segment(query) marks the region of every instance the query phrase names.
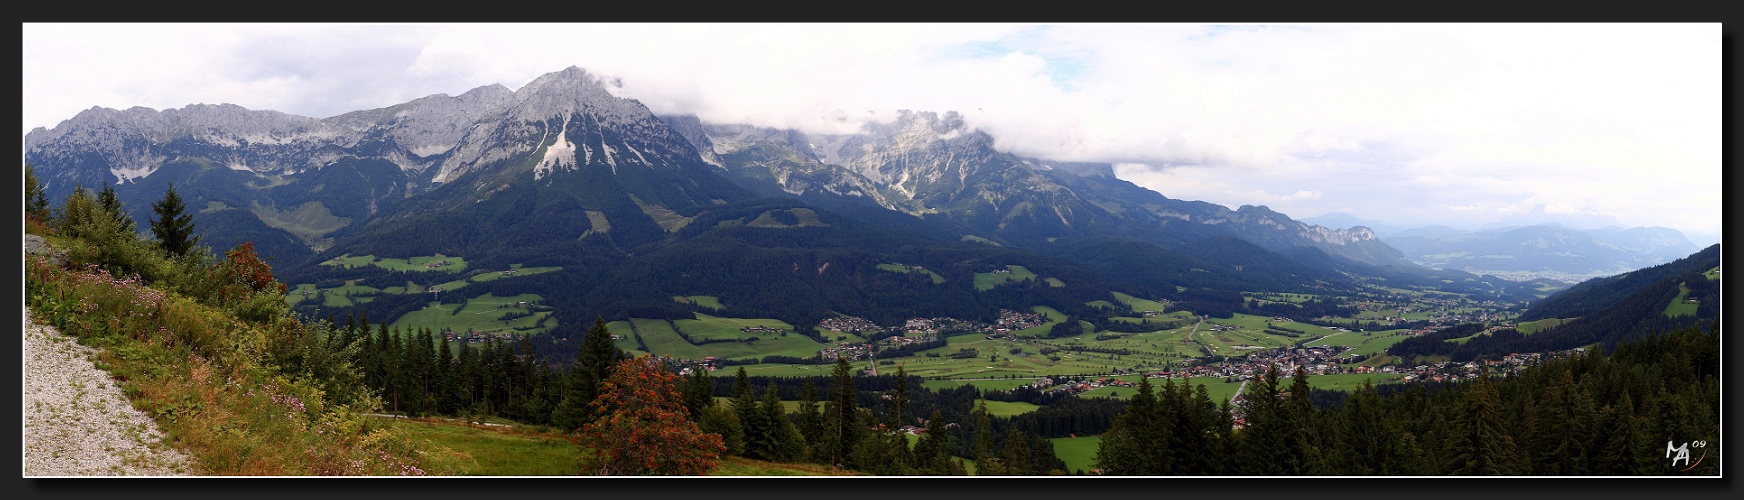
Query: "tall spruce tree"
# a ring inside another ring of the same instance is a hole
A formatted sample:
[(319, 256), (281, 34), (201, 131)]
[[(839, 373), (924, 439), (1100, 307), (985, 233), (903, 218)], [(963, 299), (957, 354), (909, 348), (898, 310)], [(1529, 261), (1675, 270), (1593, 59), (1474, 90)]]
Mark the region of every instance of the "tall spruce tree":
[(595, 408), (589, 405), (599, 395), (599, 385), (610, 376), (610, 372), (617, 363), (627, 357), (614, 343), (602, 317), (596, 317), (596, 322), (584, 336), (575, 361), (570, 368), (562, 396), (552, 415), (553, 424), (567, 431), (572, 431), (593, 420), (597, 415)]
[(151, 206), (156, 216), (150, 222), (150, 228), (160, 247), (172, 255), (185, 255), (198, 243), (200, 236), (196, 234), (192, 214), (185, 213), (186, 207), (171, 183), (167, 189), (163, 198)]
[(136, 233), (136, 224), (132, 217), (126, 213), (124, 208), (118, 198), (113, 186), (106, 184), (99, 193), (98, 198), (100, 209), (114, 220), (119, 231), (125, 234), (131, 235)]
[(32, 165), (27, 162), (25, 172), (25, 193), (24, 197), (26, 218), (41, 223), (47, 223), (49, 218), (49, 206), (44, 187), (35, 173)]

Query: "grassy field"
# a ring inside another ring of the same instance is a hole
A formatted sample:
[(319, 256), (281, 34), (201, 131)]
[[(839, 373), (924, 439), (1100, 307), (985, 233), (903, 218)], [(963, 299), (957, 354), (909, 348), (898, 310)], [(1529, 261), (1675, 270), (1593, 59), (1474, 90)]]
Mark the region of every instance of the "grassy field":
[(1663, 314), (1670, 317), (1687, 316), (1695, 316), (1697, 312), (1698, 304), (1685, 302), (1689, 289), (1680, 282), (1678, 295), (1672, 299), (1665, 309)]
[[(1375, 385), (1398, 380), (1403, 377), (1403, 374), (1386, 374), (1382, 373), (1356, 374), (1344, 374), (1318, 375), (1308, 375), (1308, 381), (1311, 388), (1330, 390), (1351, 391), (1359, 387), (1365, 380)], [(1281, 380), (1281, 387), (1287, 387), (1290, 381), (1287, 377)]]
[(1010, 273), (976, 273), (974, 279), (974, 285), (977, 290), (989, 290), (998, 285), (1007, 282), (1034, 279), (1036, 275), (1023, 266), (1013, 265), (1007, 265), (1006, 268)]
[(576, 476), (581, 451), (566, 436), (554, 433), (515, 432), (507, 429), (425, 419), (378, 419), (386, 428), (405, 433), (413, 442), (426, 444), (429, 449), (445, 448), (460, 455), (460, 461), (466, 465), (462, 475), (475, 476)]
[[(387, 258), (379, 259), (372, 255), (356, 256), (343, 255), (322, 263), (324, 265), (351, 268), (373, 265), (384, 269), (396, 271), (420, 271), (459, 272), (466, 268), (465, 258), (456, 256), (451, 257), (438, 254), (431, 256), (412, 257), (407, 259)], [(436, 262), (447, 262), (443, 265), (434, 267), (426, 266)]]
[(749, 333), (740, 331), (740, 327), (761, 327), (776, 328), (790, 331), (794, 328), (789, 324), (775, 319), (745, 319), (717, 317), (698, 313), (695, 320), (678, 320), (673, 322), (676, 327), (690, 337), (693, 342), (701, 342), (707, 340), (727, 339), (738, 340), (753, 337), (768, 339), (778, 335), (770, 333)]
[[(817, 354), (824, 346), (807, 337), (795, 334), (761, 334), (758, 341), (750, 342), (724, 342), (696, 345), (679, 336), (674, 324), (695, 340), (732, 338), (748, 338), (754, 334), (741, 334), (737, 329), (743, 325), (760, 325), (791, 328), (786, 323), (770, 319), (750, 319), (720, 318), (699, 314), (697, 320), (682, 320), (671, 322), (665, 320), (631, 319), (632, 334), (639, 335), (652, 354), (669, 356), (681, 359), (700, 359), (706, 356), (714, 356), (726, 359), (748, 359), (774, 355), (809, 357)], [(620, 344), (636, 345), (631, 335), (627, 342), (620, 340)]]
[[(406, 435), (433, 450), (446, 449), (454, 453), (465, 469), (460, 475), (508, 477), (577, 476), (580, 450), (565, 434), (528, 432), (512, 428), (486, 427), (426, 419), (381, 419), (384, 426)], [(739, 457), (723, 457), (708, 476), (809, 476), (862, 475), (814, 464), (770, 462)]]
[(1549, 318), (1516, 324), (1516, 330), (1525, 335), (1529, 335), (1552, 327), (1559, 326), (1573, 319)]
[(1377, 332), (1374, 336), (1369, 338), (1362, 343), (1347, 351), (1347, 354), (1361, 355), (1368, 356), (1382, 353), (1385, 349), (1398, 342), (1411, 337), (1410, 335), (1396, 334), (1390, 334), (1384, 335)]
[(469, 278), (469, 281), (476, 283), (482, 283), (504, 278), (511, 277), (527, 276), (557, 271), (563, 269), (559, 266), (537, 267), (523, 267), (519, 264), (511, 265), (511, 270), (516, 272), (509, 274), (503, 274), (507, 271), (484, 271)]
[[(433, 331), (465, 332), (469, 330), (481, 333), (513, 333), (527, 335), (544, 333), (556, 326), (556, 321), (550, 318), (552, 311), (533, 312), (529, 306), (517, 306), (519, 302), (532, 302), (542, 300), (538, 294), (524, 294), (508, 297), (498, 297), (488, 293), (468, 300), (463, 304), (442, 304), (438, 302), (431, 302), (423, 309), (407, 313), (389, 325), (396, 328), (429, 328)], [(530, 316), (504, 321), (498, 319), (506, 313), (522, 313), (531, 312)]]
[(1010, 417), (1034, 411), (1040, 406), (1026, 402), (1018, 402), (998, 401), (978, 400), (978, 402), (985, 402), (989, 415), (1003, 417)]
[[(1213, 402), (1221, 403), (1228, 402), (1241, 388), (1242, 382), (1238, 380), (1231, 382), (1227, 382), (1220, 378), (1197, 377), (1190, 380), (1194, 386), (1204, 386)], [(1080, 397), (1114, 397), (1120, 399), (1127, 399), (1137, 393), (1137, 387), (1102, 387), (1080, 394)], [(1152, 379), (1153, 391), (1161, 391), (1160, 387), (1165, 381), (1161, 379)], [(1139, 376), (1128, 376), (1110, 377), (1136, 383)], [(1184, 382), (1178, 380), (1174, 380), (1177, 386)], [(1310, 378), (1311, 385), (1314, 380)]]
[(923, 269), (919, 269), (900, 263), (889, 263), (885, 264), (878, 264), (876, 267), (881, 270), (906, 274), (911, 273), (923, 273), (928, 274), (934, 284), (941, 284), (946, 281), (944, 277), (930, 270)]
[(1054, 449), (1055, 455), (1065, 463), (1069, 474), (1081, 471), (1086, 473), (1095, 468), (1095, 457), (1100, 445), (1100, 435), (1086, 436), (1055, 438), (1050, 439)]
[(1118, 292), (1111, 292), (1116, 300), (1131, 307), (1135, 312), (1154, 311), (1163, 311), (1166, 307), (1159, 302), (1135, 297)]
[(717, 297), (713, 296), (699, 295), (693, 296), (673, 296), (675, 302), (686, 304), (693, 304), (705, 308), (713, 310), (719, 310), (724, 308)]

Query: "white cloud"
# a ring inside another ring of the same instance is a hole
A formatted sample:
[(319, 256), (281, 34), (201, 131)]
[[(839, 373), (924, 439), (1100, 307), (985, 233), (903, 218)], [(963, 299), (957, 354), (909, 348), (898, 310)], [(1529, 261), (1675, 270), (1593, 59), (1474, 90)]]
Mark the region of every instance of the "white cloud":
[(1322, 213), (1335, 206), (1370, 219), (1446, 216), (1452, 206), (1498, 207), (1531, 198), (1576, 210), (1606, 212), (1632, 224), (1679, 224), (1684, 229), (1719, 231), (1720, 150), (1720, 24), (1354, 24), (1216, 26), (1118, 23), (1043, 25), (981, 24), (24, 24), (24, 127), (52, 126), (91, 106), (168, 108), (219, 102), (321, 117), (496, 83), (515, 89), (544, 73), (575, 65), (622, 82), (618, 95), (637, 99), (659, 113), (693, 113), (707, 120), (832, 132), (850, 131), (867, 120), (889, 120), (898, 109), (962, 112), (967, 123), (995, 135), (999, 147), (1027, 156), (1172, 167), (1117, 169), (1127, 178), (1172, 197), (1231, 205), (1266, 204), (1286, 213)]

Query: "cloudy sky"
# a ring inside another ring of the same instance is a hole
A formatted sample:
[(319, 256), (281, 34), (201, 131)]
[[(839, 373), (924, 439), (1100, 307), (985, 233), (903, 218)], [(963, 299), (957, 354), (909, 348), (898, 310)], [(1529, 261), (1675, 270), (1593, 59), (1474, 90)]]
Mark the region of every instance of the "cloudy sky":
[(1324, 24), (1278, 25), (1124, 24), (506, 24), (23, 24), (23, 130), (53, 126), (90, 107), (168, 109), (199, 103), (226, 103), (320, 118), (498, 83), (515, 90), (539, 75), (574, 65), (622, 81), (620, 96), (638, 99), (659, 114), (694, 113), (703, 119), (838, 133), (893, 116), (895, 110), (957, 111), (1013, 154), (1056, 159), (1115, 163), (1118, 176), (1173, 198), (1269, 207), (1299, 219), (1337, 212), (1400, 225), (1444, 224), (1472, 228), (1533, 211), (1681, 230), (1699, 243), (1718, 241), (1721, 224), (1721, 24), (1539, 24)]

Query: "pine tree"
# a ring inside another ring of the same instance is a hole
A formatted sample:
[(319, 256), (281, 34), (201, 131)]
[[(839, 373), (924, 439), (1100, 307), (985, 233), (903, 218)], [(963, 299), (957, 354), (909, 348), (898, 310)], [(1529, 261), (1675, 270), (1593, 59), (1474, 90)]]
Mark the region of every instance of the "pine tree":
[(798, 409), (798, 429), (808, 445), (807, 454), (807, 459), (816, 462), (822, 462), (820, 452), (821, 443), (825, 438), (825, 418), (820, 410), (816, 384), (806, 379), (805, 384), (804, 396)]
[(771, 423), (760, 410), (749, 383), (746, 371), (742, 365), (737, 371), (733, 399), (731, 405), (743, 428), (745, 445), (745, 456), (758, 459), (773, 460), (774, 437)]
[(1449, 443), (1452, 460), (1447, 467), (1452, 475), (1507, 475), (1512, 473), (1506, 466), (1511, 460), (1508, 447), (1513, 441), (1502, 430), (1502, 421), (1495, 393), (1486, 367), (1475, 384), (1467, 389), (1459, 417), (1453, 424), (1454, 432)]
[(714, 383), (705, 366), (699, 365), (691, 368), (690, 374), (686, 381), (684, 391), (685, 405), (691, 419), (699, 419), (704, 410), (715, 404), (714, 395)]
[(112, 186), (106, 184), (99, 193), (98, 198), (99, 204), (104, 213), (108, 214), (110, 218), (114, 220), (119, 231), (128, 234), (133, 234), (137, 231), (135, 221), (126, 213)]
[(832, 377), (833, 387), (830, 401), (826, 404), (825, 411), (826, 422), (825, 435), (821, 442), (821, 455), (832, 465), (845, 467), (853, 464), (848, 463), (854, 449), (866, 431), (862, 426), (855, 401), (857, 393), (852, 377), (852, 369), (845, 357), (838, 357)]
[(764, 395), (758, 409), (763, 415), (763, 419), (769, 427), (770, 443), (769, 450), (770, 460), (786, 462), (797, 461), (803, 457), (806, 446), (805, 440), (788, 416), (784, 406), (777, 393), (774, 384), (765, 385)]
[(26, 218), (40, 224), (46, 224), (50, 218), (49, 206), (44, 187), (35, 173), (33, 166), (27, 163), (25, 173), (25, 193), (24, 197)]
[(172, 255), (184, 255), (197, 245), (200, 237), (196, 234), (192, 215), (185, 213), (185, 207), (180, 196), (176, 193), (172, 183), (166, 191), (164, 198), (152, 205), (156, 218), (150, 221), (150, 228), (160, 247)]
[(616, 347), (602, 317), (596, 317), (596, 322), (584, 336), (575, 361), (570, 367), (562, 396), (551, 418), (559, 428), (574, 430), (597, 416), (589, 405), (598, 394), (599, 384), (608, 377), (613, 366), (626, 357), (622, 351)]
[(1141, 378), (1134, 396), (1129, 399), (1125, 408), (1101, 439), (1095, 460), (1104, 475), (1156, 475), (1164, 473), (1164, 456), (1167, 452), (1167, 431), (1161, 420), (1160, 403), (1148, 378)]

